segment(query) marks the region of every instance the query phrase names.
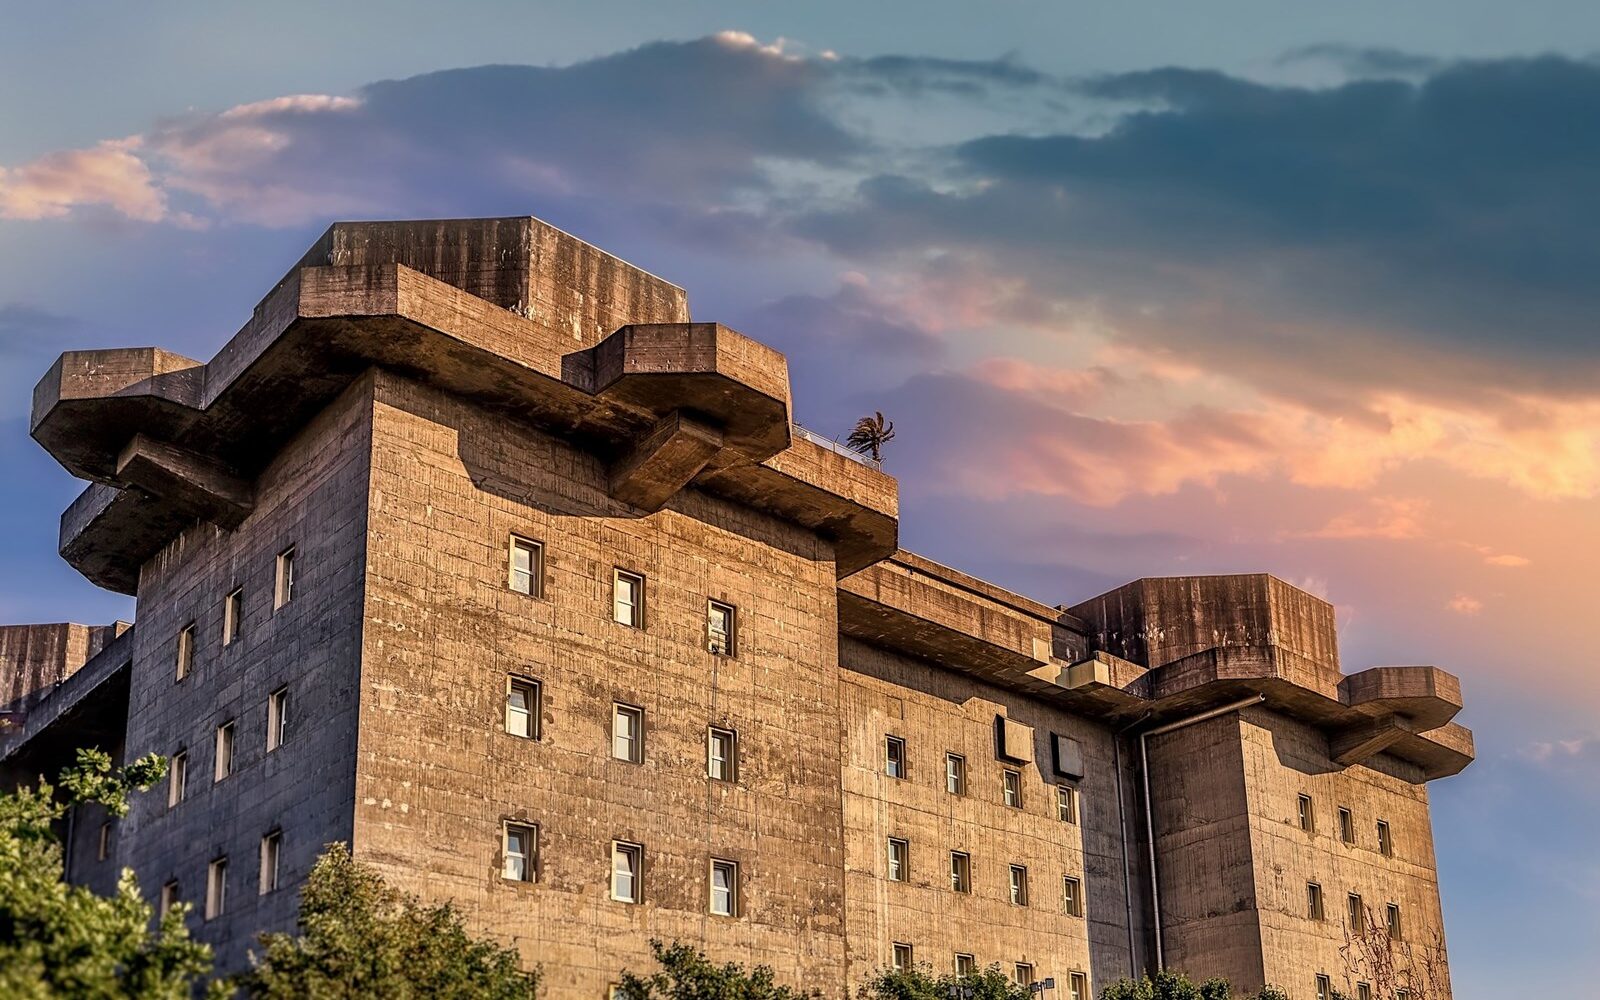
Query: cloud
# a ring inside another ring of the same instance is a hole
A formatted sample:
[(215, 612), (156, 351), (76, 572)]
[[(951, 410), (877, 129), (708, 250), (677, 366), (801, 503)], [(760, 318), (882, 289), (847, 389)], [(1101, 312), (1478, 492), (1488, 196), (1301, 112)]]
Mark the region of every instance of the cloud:
[(1308, 533), (1308, 537), (1336, 539), (1364, 539), (1371, 538), (1393, 540), (1416, 539), (1424, 534), (1423, 519), (1430, 504), (1427, 498), (1379, 496), (1370, 498), (1362, 509), (1337, 515), (1316, 531)]
[(1464, 593), (1458, 593), (1445, 604), (1446, 609), (1459, 615), (1468, 616), (1476, 616), (1483, 610), (1484, 606), (1483, 602), (1477, 598)]
[(134, 138), (103, 141), (90, 148), (52, 152), (15, 168), (0, 168), (0, 218), (35, 220), (62, 217), (79, 207), (102, 206), (135, 221), (156, 222), (168, 218), (166, 195), (158, 186), (147, 164), (137, 155), (141, 140)]

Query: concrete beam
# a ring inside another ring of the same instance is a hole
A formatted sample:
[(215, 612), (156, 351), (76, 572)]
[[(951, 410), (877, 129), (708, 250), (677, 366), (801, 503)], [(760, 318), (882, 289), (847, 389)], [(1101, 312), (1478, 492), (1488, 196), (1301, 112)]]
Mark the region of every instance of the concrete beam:
[(609, 492), (614, 498), (651, 512), (659, 510), (703, 470), (723, 444), (723, 433), (716, 427), (674, 410), (658, 421), (654, 429), (625, 456), (612, 465)]
[(1344, 767), (1361, 763), (1392, 747), (1403, 738), (1415, 734), (1414, 729), (1402, 718), (1395, 716), (1385, 716), (1354, 725), (1330, 737), (1329, 742), (1329, 754), (1331, 759)]
[(253, 509), (253, 492), (251, 484), (220, 463), (191, 451), (136, 433), (121, 450), (116, 465), (117, 479), (166, 500), (196, 517), (230, 529), (238, 527)]

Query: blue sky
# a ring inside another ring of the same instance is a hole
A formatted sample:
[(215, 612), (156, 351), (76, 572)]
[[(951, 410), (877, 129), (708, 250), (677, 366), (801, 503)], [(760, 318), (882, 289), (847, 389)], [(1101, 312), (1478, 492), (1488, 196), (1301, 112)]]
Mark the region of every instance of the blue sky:
[(1600, 866), (1589, 848), (1600, 812), (1600, 638), (1591, 627), (1600, 536), (1600, 284), (1600, 6), (1550, 2), (1218, 3), (422, 4), (44, 4), (8, 12), (0, 52), (0, 461), (1, 620), (105, 620), (132, 609), (76, 578), (54, 555), (55, 520), (79, 488), (26, 437), (27, 392), (60, 349), (154, 344), (206, 359), (332, 219), (535, 213), (688, 288), (695, 317), (726, 322), (789, 353), (800, 420), (831, 435), (874, 408), (898, 422), (888, 467), (901, 478), (905, 544), (1051, 603), (1076, 601), (1137, 576), (1269, 569), (1336, 602), (1346, 667), (1432, 661), (1462, 675), (1481, 759), (1431, 791), (1457, 994), (1462, 1000), (1586, 989), (1600, 971)]

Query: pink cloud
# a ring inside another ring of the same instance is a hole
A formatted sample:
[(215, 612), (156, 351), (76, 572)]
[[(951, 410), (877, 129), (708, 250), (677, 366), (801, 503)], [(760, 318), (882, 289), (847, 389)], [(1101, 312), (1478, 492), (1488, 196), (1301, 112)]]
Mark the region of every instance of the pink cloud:
[(1485, 608), (1483, 602), (1477, 598), (1464, 593), (1459, 593), (1446, 603), (1445, 608), (1457, 614), (1467, 616), (1476, 616)]
[(137, 155), (142, 139), (133, 137), (103, 141), (92, 148), (52, 152), (15, 168), (0, 168), (0, 217), (24, 220), (33, 220), (62, 217), (80, 207), (105, 206), (132, 220), (155, 223), (168, 218), (167, 199), (145, 162)]
[(1308, 537), (1338, 539), (1375, 538), (1396, 540), (1417, 538), (1424, 534), (1422, 519), (1430, 504), (1426, 498), (1381, 496), (1370, 498), (1362, 509), (1335, 516), (1318, 530), (1308, 533)]

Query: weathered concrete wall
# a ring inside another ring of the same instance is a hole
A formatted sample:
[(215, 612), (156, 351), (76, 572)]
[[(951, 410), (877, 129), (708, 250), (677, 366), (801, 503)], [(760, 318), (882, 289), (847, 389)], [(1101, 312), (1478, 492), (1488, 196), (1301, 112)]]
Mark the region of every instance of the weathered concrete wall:
[[(116, 831), (121, 863), (133, 867), (148, 898), (155, 899), (165, 881), (177, 878), (183, 899), (195, 904), (190, 923), (197, 937), (216, 946), (220, 969), (240, 969), (258, 931), (290, 928), (296, 908), (296, 890), (326, 842), (350, 839), (355, 762), (356, 678), (360, 638), (372, 401), (370, 379), (361, 379), (303, 430), (258, 477), (256, 510), (234, 533), (200, 524), (181, 534), (141, 571), (126, 745), (131, 756), (188, 750), (188, 789), (184, 801), (169, 811), (165, 785), (135, 797), (131, 811)], [(275, 827), (283, 832), (280, 890), (258, 897), (259, 838)], [(202, 919), (207, 866), (223, 854), (229, 858), (227, 912), (213, 922)], [(269, 693), (287, 684), (290, 694), (287, 738), (281, 749), (266, 753), (266, 704)], [(275, 611), (272, 605), (276, 555), (292, 544), (297, 550), (294, 600)], [(233, 775), (214, 784), (214, 729), (228, 719), (237, 720)], [(224, 597), (237, 585), (245, 588), (241, 636), (224, 649), (221, 642)], [(175, 679), (177, 633), (191, 620), (197, 627), (193, 670), (182, 682)]]
[[(701, 942), (716, 959), (771, 964), (783, 981), (832, 985), (843, 980), (844, 946), (834, 568), (831, 549), (813, 535), (766, 516), (689, 492), (647, 517), (607, 497), (604, 465), (558, 440), (413, 383), (380, 375), (375, 432), (355, 844), (357, 854), (404, 887), (462, 903), (474, 924), (518, 945), (529, 963), (543, 963), (550, 998), (598, 998), (623, 968), (647, 969), (649, 938)], [(529, 675), (543, 684), (542, 738), (535, 743), (503, 733), (506, 675)], [(500, 879), (502, 820), (539, 825), (538, 881), (529, 886)], [(644, 903), (635, 906), (609, 900), (611, 840), (635, 841), (645, 847)], [(507, 588), (507, 544), (513, 531), (545, 544), (544, 597), (528, 597)], [(613, 700), (645, 708), (646, 750), (642, 765), (613, 760), (608, 752)], [(615, 566), (647, 575), (646, 627), (638, 631), (611, 621), (611, 579)], [(741, 863), (742, 913), (733, 918), (708, 916), (707, 868), (712, 855)], [(706, 731), (712, 723), (738, 730), (741, 768), (737, 785), (706, 778)], [(706, 598), (738, 607), (740, 656), (722, 659), (705, 651)]]
[(0, 717), (23, 714), (99, 651), (124, 625), (90, 626), (68, 623), (27, 625), (0, 625)]
[[(956, 953), (972, 954), (982, 967), (998, 962), (1009, 975), (1018, 962), (1032, 963), (1039, 978), (1053, 975), (1063, 991), (1069, 971), (1090, 972), (1095, 991), (1129, 972), (1127, 915), (1110, 733), (1099, 725), (969, 677), (848, 639), (841, 641), (842, 783), (846, 855), (846, 908), (851, 988), (875, 969), (890, 965), (893, 942), (911, 943), (916, 960), (949, 972)], [(1087, 774), (1079, 784), (1079, 823), (1063, 823), (1057, 816), (1056, 784), (1050, 741), (1052, 731), (1083, 742)], [(997, 756), (995, 719), (998, 714), (1034, 728), (1033, 758), (1025, 763), (1002, 762)], [(910, 879), (902, 884), (886, 879), (887, 839), (902, 838), (910, 843)], [(903, 781), (885, 774), (884, 741), (889, 734), (906, 739), (908, 771)], [(952, 751), (966, 757), (968, 792), (962, 797), (946, 792), (944, 756)], [(969, 853), (973, 870), (970, 896), (951, 891), (949, 851)], [(1085, 918), (1064, 911), (1062, 881), (1065, 874), (1081, 878), (1086, 897)], [(1009, 865), (1027, 865), (1031, 900), (1025, 908), (1009, 903)], [(1019, 767), (1023, 775), (1022, 809), (1007, 807), (1002, 800), (1002, 768)]]

